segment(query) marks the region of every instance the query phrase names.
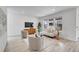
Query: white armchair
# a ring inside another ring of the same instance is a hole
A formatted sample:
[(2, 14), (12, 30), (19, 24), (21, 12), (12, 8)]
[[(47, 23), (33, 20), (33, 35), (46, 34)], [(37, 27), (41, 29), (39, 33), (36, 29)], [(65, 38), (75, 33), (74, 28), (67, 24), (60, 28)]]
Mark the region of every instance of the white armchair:
[(28, 32), (23, 30), (21, 32), (22, 38), (27, 38), (27, 36)]
[(29, 49), (32, 51), (38, 51), (42, 49), (43, 43), (43, 39), (40, 37), (28, 37), (29, 43)]

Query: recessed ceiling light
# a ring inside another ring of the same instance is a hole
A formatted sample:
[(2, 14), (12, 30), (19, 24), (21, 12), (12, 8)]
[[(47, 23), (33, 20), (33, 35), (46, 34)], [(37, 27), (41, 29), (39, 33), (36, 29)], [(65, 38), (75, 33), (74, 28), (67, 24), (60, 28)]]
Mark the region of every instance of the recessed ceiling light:
[(23, 9), (21, 13), (24, 14), (25, 12)]
[(56, 11), (56, 9), (52, 9), (52, 11)]

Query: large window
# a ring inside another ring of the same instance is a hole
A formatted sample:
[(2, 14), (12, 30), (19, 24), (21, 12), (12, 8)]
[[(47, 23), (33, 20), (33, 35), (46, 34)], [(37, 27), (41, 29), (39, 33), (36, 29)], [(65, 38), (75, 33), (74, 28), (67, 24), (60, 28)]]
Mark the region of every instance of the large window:
[(62, 30), (62, 17), (59, 17), (55, 18), (56, 23), (57, 27), (55, 27), (59, 30)]
[(61, 31), (62, 29), (62, 17), (55, 17), (48, 19), (44, 20), (44, 26), (45, 30), (48, 26), (54, 26), (57, 30)]

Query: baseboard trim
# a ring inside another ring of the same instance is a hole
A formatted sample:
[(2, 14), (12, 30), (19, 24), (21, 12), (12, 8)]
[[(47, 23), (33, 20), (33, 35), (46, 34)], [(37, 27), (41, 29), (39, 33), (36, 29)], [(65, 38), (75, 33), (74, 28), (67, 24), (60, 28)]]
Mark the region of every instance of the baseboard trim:
[(78, 41), (76, 40), (71, 40), (71, 38), (63, 37), (60, 38), (64, 39), (74, 41)]
[(8, 35), (8, 37), (15, 37), (20, 36), (22, 35)]

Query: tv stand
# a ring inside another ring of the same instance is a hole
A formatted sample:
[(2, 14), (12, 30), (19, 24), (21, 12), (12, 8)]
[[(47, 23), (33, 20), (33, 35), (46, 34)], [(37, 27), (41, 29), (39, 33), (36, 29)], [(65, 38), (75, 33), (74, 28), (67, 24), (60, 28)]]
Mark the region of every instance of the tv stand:
[(27, 37), (27, 33), (28, 35), (35, 34), (36, 33), (36, 29), (32, 27), (28, 28), (27, 28), (21, 31), (22, 35), (22, 38), (26, 38)]

